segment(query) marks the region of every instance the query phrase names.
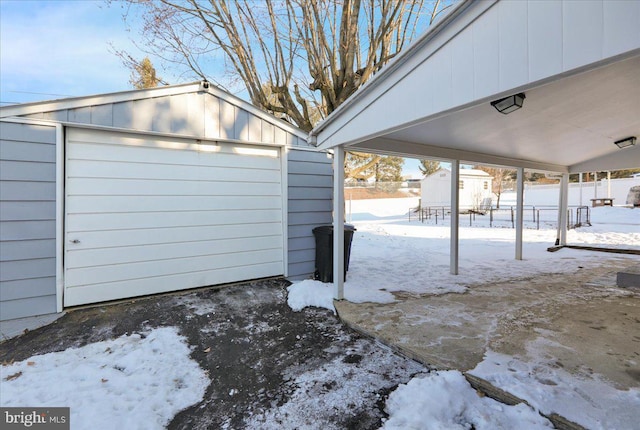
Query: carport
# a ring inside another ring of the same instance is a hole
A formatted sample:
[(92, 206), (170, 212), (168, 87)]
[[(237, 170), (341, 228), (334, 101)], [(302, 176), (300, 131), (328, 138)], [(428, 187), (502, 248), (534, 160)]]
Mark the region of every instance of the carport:
[[(640, 145), (634, 143), (640, 134), (640, 2), (608, 1), (577, 2), (563, 1), (466, 1), (461, 3), (363, 87), (343, 105), (311, 132), (310, 139), (320, 149), (334, 150), (334, 269), (335, 299), (343, 299), (344, 153), (348, 150), (416, 158), (448, 159), (452, 164), (452, 183), (457, 183), (460, 163), (479, 163), (517, 168), (517, 213), (515, 259), (522, 259), (524, 169), (554, 173), (561, 177), (557, 245), (565, 245), (568, 181), (570, 173), (640, 168)], [(458, 187), (451, 187), (450, 272), (458, 274)], [(507, 111), (498, 112), (506, 104)]]

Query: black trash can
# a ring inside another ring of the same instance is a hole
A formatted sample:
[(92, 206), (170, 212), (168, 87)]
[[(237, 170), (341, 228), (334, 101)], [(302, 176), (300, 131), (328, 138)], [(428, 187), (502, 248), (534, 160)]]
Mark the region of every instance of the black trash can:
[[(315, 262), (316, 268), (314, 278), (322, 282), (327, 283), (333, 282), (333, 225), (323, 225), (313, 229), (313, 233), (315, 237), (316, 247), (316, 257)], [(353, 235), (356, 230), (354, 225), (344, 224), (344, 275), (346, 281), (346, 274), (348, 270), (350, 257), (350, 253)]]

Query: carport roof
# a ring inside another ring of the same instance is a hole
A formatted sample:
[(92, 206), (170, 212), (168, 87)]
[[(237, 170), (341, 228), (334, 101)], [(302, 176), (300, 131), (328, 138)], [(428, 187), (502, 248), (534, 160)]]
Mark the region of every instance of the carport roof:
[[(600, 170), (614, 170), (640, 167), (640, 144), (621, 150), (613, 142), (631, 136), (640, 137), (640, 2), (513, 2), (493, 0), (484, 2), (464, 1), (361, 89), (348, 101), (311, 132), (311, 139), (322, 149), (343, 146), (348, 150), (398, 155), (407, 157), (449, 159), (567, 173)], [(526, 94), (523, 108), (507, 115), (500, 114), (491, 106), (490, 101), (521, 92)]]

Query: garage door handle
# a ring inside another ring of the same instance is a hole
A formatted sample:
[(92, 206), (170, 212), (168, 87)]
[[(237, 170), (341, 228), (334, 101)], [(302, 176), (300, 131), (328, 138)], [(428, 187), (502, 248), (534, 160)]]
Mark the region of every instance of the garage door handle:
[(69, 241), (74, 244), (76, 244), (80, 243), (80, 240), (76, 239)]

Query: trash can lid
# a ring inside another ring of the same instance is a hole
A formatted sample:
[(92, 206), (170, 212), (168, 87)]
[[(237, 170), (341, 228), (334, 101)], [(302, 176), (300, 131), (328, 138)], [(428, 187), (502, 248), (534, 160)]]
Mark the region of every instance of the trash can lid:
[[(333, 231), (333, 225), (321, 225), (323, 226), (318, 226), (313, 229), (312, 232), (314, 233), (319, 232), (328, 233), (332, 233)], [(347, 231), (352, 231), (350, 232), (357, 231), (357, 230), (353, 225), (349, 224), (344, 224), (344, 230)]]
[(333, 226), (331, 225), (323, 225), (321, 226), (316, 227), (311, 231), (315, 234), (316, 233), (332, 233), (333, 231)]

